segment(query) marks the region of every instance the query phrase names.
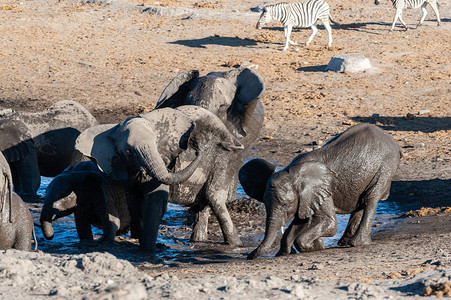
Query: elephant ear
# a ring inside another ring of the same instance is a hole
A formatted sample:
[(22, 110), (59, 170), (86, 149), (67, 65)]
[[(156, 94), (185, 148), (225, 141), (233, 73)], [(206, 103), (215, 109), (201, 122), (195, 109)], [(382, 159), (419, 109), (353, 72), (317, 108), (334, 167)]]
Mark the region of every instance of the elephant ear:
[(229, 79), (235, 83), (237, 88), (232, 105), (229, 111), (229, 118), (239, 119), (233, 124), (238, 124), (242, 127), (238, 129), (244, 137), (248, 134), (248, 128), (252, 127), (250, 124), (254, 117), (254, 110), (259, 109), (264, 110), (259, 100), (264, 95), (265, 89), (264, 81), (260, 75), (248, 68), (238, 68), (224, 74), (224, 77)]
[(122, 181), (127, 180), (128, 174), (125, 163), (117, 151), (115, 143), (116, 134), (121, 125), (119, 124), (105, 124), (91, 127), (82, 132), (77, 139), (76, 142), (75, 148), (84, 155), (95, 160), (95, 161), (101, 170), (114, 180)]
[(317, 162), (306, 162), (290, 169), (290, 173), (293, 168), (299, 169), (294, 174), (298, 174), (295, 179), (295, 184), (298, 188), (299, 199), (298, 216), (301, 219), (305, 219), (309, 218), (318, 211), (321, 206), (327, 201), (331, 201), (334, 180), (335, 174), (327, 168), (324, 164)]
[(25, 159), (25, 157), (29, 155), (29, 153), (33, 151), (34, 145), (31, 134), (28, 127), (23, 122), (18, 120), (13, 120), (5, 119), (0, 121), (0, 133), (1, 137), (0, 144), (0, 151), (2, 151), (6, 159), (9, 163), (14, 162)]
[(168, 107), (174, 108), (185, 104), (185, 100), (190, 90), (193, 83), (199, 76), (199, 70), (189, 70), (191, 71), (186, 71), (179, 74), (168, 84), (162, 93), (159, 99), (155, 108), (159, 108)]
[(263, 197), (266, 190), (266, 186), (269, 179), (273, 174), (276, 170), (276, 166), (267, 161), (263, 159), (254, 159), (244, 164), (239, 171), (239, 181), (247, 195), (263, 203)]

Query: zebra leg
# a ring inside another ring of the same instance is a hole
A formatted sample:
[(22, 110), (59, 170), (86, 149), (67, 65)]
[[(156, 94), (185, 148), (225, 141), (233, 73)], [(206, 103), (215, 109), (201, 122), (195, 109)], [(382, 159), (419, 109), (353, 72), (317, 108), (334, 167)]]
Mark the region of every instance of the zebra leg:
[(401, 17), (402, 9), (396, 9), (396, 10), (393, 22), (391, 27), (389, 31), (392, 32), (394, 29), (396, 23), (398, 19), (399, 18)]
[(285, 39), (286, 37), (285, 45), (283, 49), (283, 51), (286, 51), (288, 49), (292, 27), (293, 26), (289, 25), (284, 27)]
[(417, 27), (421, 26), (423, 23), (427, 15), (427, 2), (425, 2), (421, 7), (422, 12), (422, 16), (418, 24), (417, 23)]
[(402, 15), (399, 15), (399, 19), (407, 32), (408, 28), (406, 24), (402, 18)]
[(437, 26), (440, 26), (441, 22), (438, 8), (437, 1), (431, 1), (431, 3), (430, 4), (437, 18)]
[(329, 40), (328, 45), (329, 48), (332, 44), (332, 30), (330, 25), (328, 21), (327, 21), (323, 23), (325, 24), (324, 25), (328, 33)]
[(306, 41), (306, 46), (309, 46), (313, 38), (316, 34), (318, 30), (315, 24), (311, 26), (312, 32), (312, 33), (307, 42)]

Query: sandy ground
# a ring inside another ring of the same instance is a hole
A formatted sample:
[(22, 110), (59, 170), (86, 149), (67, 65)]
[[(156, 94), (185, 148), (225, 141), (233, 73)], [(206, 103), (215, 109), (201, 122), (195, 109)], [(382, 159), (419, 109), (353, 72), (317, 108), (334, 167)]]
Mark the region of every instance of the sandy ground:
[[(35, 111), (63, 98), (81, 102), (102, 122), (119, 122), (127, 117), (151, 110), (165, 86), (179, 72), (197, 68), (202, 74), (229, 69), (245, 62), (256, 64), (266, 83), (266, 93), (263, 99), (266, 114), (265, 127), (250, 156), (266, 158), (284, 166), (300, 152), (311, 150), (352, 125), (361, 122), (371, 122), (388, 131), (402, 147), (404, 156), (389, 199), (402, 212), (423, 207), (451, 207), (451, 109), (451, 2), (440, 0), (442, 25), (438, 28), (431, 9), (423, 27), (413, 29), (420, 16), (420, 10), (405, 10), (404, 18), (411, 30), (405, 31), (399, 27), (390, 35), (388, 31), (394, 12), (388, 0), (379, 6), (356, 0), (329, 1), (333, 18), (344, 25), (333, 27), (334, 46), (326, 48), (327, 36), (322, 28), (310, 47), (295, 46), (282, 53), (283, 31), (279, 24), (273, 23), (261, 30), (254, 29), (259, 15), (249, 9), (266, 3), (254, 0), (206, 1), (188, 0), (138, 1), (0, 0), (0, 108)], [(255, 261), (245, 261), (246, 254), (257, 246), (264, 228), (264, 211), (251, 200), (245, 199), (231, 205), (233, 216), (246, 247), (231, 249), (221, 244), (222, 238), (215, 220), (211, 222), (210, 243), (193, 244), (188, 242), (190, 228), (169, 219), (162, 225), (161, 235), (172, 242), (162, 247), (159, 256), (152, 257), (139, 252), (135, 242), (125, 238), (119, 239), (114, 247), (106, 249), (97, 244), (81, 245), (75, 242), (66, 248), (40, 240), (40, 253), (0, 252), (0, 299), (8, 299), (19, 296), (25, 299), (54, 297), (76, 299), (126, 299), (157, 298), (190, 299), (299, 298), (322, 299), (327, 298), (348, 299), (420, 297), (421, 293), (432, 294), (441, 289), (449, 291), (451, 279), (451, 215), (446, 213), (410, 218), (384, 217), (376, 218), (372, 245), (358, 248), (331, 248), (320, 252), (299, 254), (281, 258), (266, 257)], [(324, 67), (334, 54), (359, 53), (370, 59), (374, 69), (363, 73), (343, 73), (325, 72)], [(294, 30), (293, 39), (302, 45), (311, 32), (307, 29)], [(40, 207), (38, 203), (29, 205), (36, 220)]]

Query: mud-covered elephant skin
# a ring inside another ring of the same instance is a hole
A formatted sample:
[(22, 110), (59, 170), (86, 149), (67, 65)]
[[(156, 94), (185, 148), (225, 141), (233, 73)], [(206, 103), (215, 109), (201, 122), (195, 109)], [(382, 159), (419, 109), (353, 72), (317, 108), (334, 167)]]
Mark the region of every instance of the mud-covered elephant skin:
[(259, 247), (249, 254), (248, 259), (254, 259), (268, 251), (274, 242), (278, 231), (287, 221), (295, 217), (283, 235), (278, 255), (286, 255), (291, 253), (293, 244), (298, 251), (312, 251), (324, 249), (322, 237), (333, 236), (336, 231), (336, 213), (341, 214), (352, 213), (349, 222), (339, 244), (343, 246), (357, 246), (371, 243), (371, 227), (378, 201), (388, 199), (392, 179), (398, 167), (401, 155), (400, 149), (395, 140), (381, 129), (371, 124), (360, 124), (352, 127), (335, 137), (321, 148), (298, 156), (283, 170), (274, 173), (275, 166), (262, 159), (251, 160), (240, 169), (239, 177), (244, 189), (249, 196), (263, 202), (267, 213), (265, 237)]
[(14, 190), (22, 197), (33, 196), (39, 187), (40, 183), (40, 178), (37, 154), (30, 130), (22, 121), (18, 120), (4, 119), (0, 119), (0, 150), (9, 164), (13, 178)]
[(34, 226), (31, 214), (26, 205), (22, 200), (12, 189), (12, 175), (8, 163), (2, 154), (0, 152), (0, 167), (1, 171), (0, 186), (0, 249), (2, 250), (12, 248), (20, 250), (29, 251), (31, 250), (31, 238), (34, 237), (35, 249), (37, 249), (37, 241), (34, 230)]
[[(167, 205), (169, 185), (180, 183), (188, 179), (193, 173), (202, 161), (208, 157), (214, 148), (220, 147), (232, 151), (244, 148), (216, 116), (203, 108), (192, 106), (184, 106), (176, 109), (166, 108), (153, 111), (127, 120), (121, 124), (97, 125), (86, 130), (77, 138), (76, 148), (85, 155), (94, 159), (109, 179), (127, 184), (127, 200), (131, 216), (131, 229), (136, 228), (141, 248), (151, 252), (155, 251), (158, 229)], [(176, 172), (172, 172), (176, 159), (180, 154), (192, 149), (196, 157), (184, 168)]]
[[(41, 212), (40, 220), (44, 237), (51, 240), (54, 236), (54, 231), (52, 225), (52, 221), (57, 219), (74, 213), (76, 227), (80, 240), (93, 240), (91, 225), (104, 230), (102, 240), (108, 242), (113, 242), (116, 235), (126, 231), (130, 225), (130, 216), (127, 203), (124, 184), (119, 182), (112, 182), (102, 173), (94, 162), (90, 161), (85, 161), (69, 167), (65, 171), (54, 178), (48, 186), (44, 199), (44, 205)], [(75, 197), (70, 197), (71, 192), (75, 193)]]
[[(64, 169), (81, 161), (84, 157), (74, 148), (76, 138), (85, 129), (98, 124), (95, 118), (81, 105), (75, 101), (67, 100), (63, 100), (53, 104), (44, 110), (39, 112), (18, 112), (8, 109), (0, 112), (0, 119), (5, 120), (15, 120), (23, 122), (28, 128), (36, 151), (40, 175), (48, 177), (53, 177), (64, 171)], [(23, 191), (21, 182), (25, 182), (30, 179), (24, 178), (23, 171), (14, 177), (15, 181), (15, 190), (20, 194), (29, 194), (31, 191)], [(32, 193), (36, 193), (37, 189), (33, 185)], [(23, 141), (18, 138), (16, 143), (19, 144)], [(38, 173), (33, 169), (33, 174)], [(38, 179), (32, 179), (33, 183)], [(13, 168), (13, 175), (15, 171)]]
[[(259, 99), (264, 93), (264, 83), (262, 78), (253, 70), (246, 68), (239, 68), (224, 72), (213, 72), (199, 78), (199, 72), (195, 70), (184, 72), (175, 77), (164, 90), (156, 107), (158, 109), (165, 107), (177, 107), (181, 105), (191, 105), (205, 108), (217, 115), (244, 147), (242, 151), (227, 151), (217, 148), (215, 153), (201, 162), (200, 166), (188, 180), (178, 185), (171, 186), (169, 202), (190, 206), (192, 212), (196, 214), (193, 231), (191, 237), (193, 241), (207, 241), (208, 221), (211, 209), (218, 219), (226, 244), (235, 245), (241, 245), (240, 238), (227, 209), (226, 203), (236, 199), (238, 180), (238, 172), (252, 144), (258, 136), (262, 127), (264, 118), (264, 112), (262, 104)], [(194, 158), (192, 151), (186, 151), (180, 155), (175, 169), (182, 168)]]

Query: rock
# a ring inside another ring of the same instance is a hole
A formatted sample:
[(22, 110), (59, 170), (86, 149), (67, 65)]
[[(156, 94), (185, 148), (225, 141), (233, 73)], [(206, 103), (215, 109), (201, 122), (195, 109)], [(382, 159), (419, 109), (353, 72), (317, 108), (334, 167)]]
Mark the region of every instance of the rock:
[(418, 111), (417, 115), (421, 115), (430, 113), (430, 110), (422, 110)]
[(415, 148), (424, 148), (425, 146), (425, 144), (421, 142), (415, 142), (417, 143), (413, 143), (412, 147)]
[(407, 114), (404, 118), (404, 119), (409, 120), (414, 120), (416, 117), (414, 114), (408, 113)]
[(342, 72), (361, 72), (372, 68), (369, 59), (359, 54), (339, 54), (333, 56), (326, 67), (326, 71), (331, 70), (329, 71)]

